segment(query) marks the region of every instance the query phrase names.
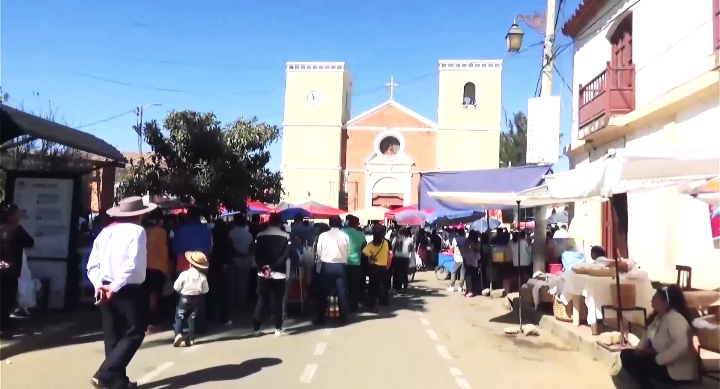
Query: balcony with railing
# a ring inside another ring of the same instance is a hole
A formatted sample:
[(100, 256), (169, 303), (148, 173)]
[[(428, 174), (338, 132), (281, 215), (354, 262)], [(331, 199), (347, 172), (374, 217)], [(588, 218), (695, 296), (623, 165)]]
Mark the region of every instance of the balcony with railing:
[[(581, 129), (586, 126), (605, 116), (620, 115), (628, 113), (635, 109), (635, 65), (615, 66), (607, 62), (606, 69), (586, 84), (579, 86), (579, 95), (578, 128)], [(582, 134), (578, 139), (583, 139)], [(586, 133), (580, 130), (580, 134)]]

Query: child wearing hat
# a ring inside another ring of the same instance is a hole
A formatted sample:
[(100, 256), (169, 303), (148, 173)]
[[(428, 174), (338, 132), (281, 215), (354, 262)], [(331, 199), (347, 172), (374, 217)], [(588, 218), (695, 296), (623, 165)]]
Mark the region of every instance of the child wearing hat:
[(178, 347), (184, 342), (186, 347), (194, 345), (194, 324), (199, 300), (204, 294), (208, 293), (209, 289), (206, 275), (201, 272), (208, 268), (208, 261), (206, 257), (202, 252), (197, 251), (185, 252), (185, 258), (191, 265), (189, 269), (180, 273), (174, 284), (174, 289), (181, 294), (176, 310), (174, 329), (175, 335), (173, 346)]

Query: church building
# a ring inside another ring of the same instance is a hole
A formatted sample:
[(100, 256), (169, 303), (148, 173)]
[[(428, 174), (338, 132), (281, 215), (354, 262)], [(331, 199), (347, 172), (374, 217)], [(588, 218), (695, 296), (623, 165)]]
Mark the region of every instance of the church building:
[(347, 206), (350, 211), (373, 206), (392, 208), (417, 204), (420, 173), (444, 170), (490, 169), (499, 167), (499, 145), (501, 129), (501, 106), (502, 60), (440, 60), (439, 65), (438, 115), (436, 121), (422, 116), (394, 100), (393, 91), (397, 84), (390, 78), (390, 99), (354, 117), (350, 116), (354, 84), (348, 66), (342, 62), (291, 62), (286, 64), (286, 81), (281, 170), (285, 192), (283, 199), (294, 204), (312, 200), (335, 207)]

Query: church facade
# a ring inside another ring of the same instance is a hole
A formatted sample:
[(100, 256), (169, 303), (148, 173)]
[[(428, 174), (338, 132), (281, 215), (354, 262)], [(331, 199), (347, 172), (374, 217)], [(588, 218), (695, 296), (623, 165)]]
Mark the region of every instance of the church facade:
[(497, 168), (499, 164), (499, 147), (502, 116), (501, 112), (502, 60), (441, 60), (438, 71), (439, 83), (437, 120), (428, 119), (393, 100), (393, 89), (397, 84), (390, 82), (390, 99), (354, 117), (350, 116), (353, 85), (351, 74), (344, 62), (292, 62), (286, 64), (286, 83), (281, 170), (285, 192), (283, 199), (292, 203), (314, 200), (337, 208), (347, 200), (347, 208), (351, 211), (375, 205), (390, 208), (417, 204), (420, 172)]

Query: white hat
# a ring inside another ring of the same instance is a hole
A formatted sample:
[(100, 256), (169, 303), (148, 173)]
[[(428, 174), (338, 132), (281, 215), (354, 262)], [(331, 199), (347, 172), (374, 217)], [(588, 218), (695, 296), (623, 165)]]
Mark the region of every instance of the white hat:
[(149, 212), (153, 210), (157, 207), (157, 204), (151, 203), (144, 204), (142, 197), (136, 196), (121, 199), (117, 206), (109, 209), (106, 213), (112, 217), (129, 217), (141, 215)]

